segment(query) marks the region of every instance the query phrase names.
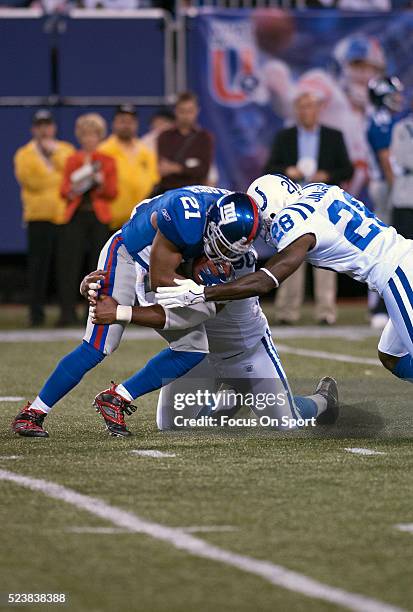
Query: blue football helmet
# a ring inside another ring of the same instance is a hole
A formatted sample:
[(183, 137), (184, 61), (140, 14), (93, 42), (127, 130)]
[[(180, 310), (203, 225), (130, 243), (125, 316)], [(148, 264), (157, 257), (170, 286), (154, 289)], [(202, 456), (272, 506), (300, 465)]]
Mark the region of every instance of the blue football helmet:
[(252, 243), (259, 234), (261, 227), (261, 215), (256, 201), (250, 196), (244, 193), (236, 192), (223, 196), (209, 208), (206, 218), (206, 222), (203, 239), (205, 255), (213, 262), (225, 261), (230, 262), (235, 262), (250, 249)]

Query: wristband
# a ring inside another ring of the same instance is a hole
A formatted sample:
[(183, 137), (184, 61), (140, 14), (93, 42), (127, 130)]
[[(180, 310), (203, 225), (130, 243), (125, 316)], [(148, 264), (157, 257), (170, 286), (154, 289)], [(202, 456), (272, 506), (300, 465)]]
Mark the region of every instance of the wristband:
[(274, 281), (276, 289), (277, 288), (278, 288), (280, 283), (279, 282), (277, 278), (267, 269), (263, 267), (259, 270), (262, 271)]
[(132, 318), (132, 306), (130, 306), (118, 305), (116, 311), (116, 320), (119, 322), (131, 323), (130, 322)]

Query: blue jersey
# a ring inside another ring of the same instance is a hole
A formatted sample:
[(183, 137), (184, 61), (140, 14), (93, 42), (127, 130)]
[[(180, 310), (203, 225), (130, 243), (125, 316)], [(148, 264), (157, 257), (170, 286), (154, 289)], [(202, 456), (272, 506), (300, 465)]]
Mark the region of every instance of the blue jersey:
[(156, 232), (150, 220), (155, 212), (159, 231), (171, 242), (179, 248), (184, 260), (199, 257), (203, 252), (203, 235), (206, 219), (206, 214), (210, 206), (223, 196), (231, 192), (226, 190), (207, 186), (191, 186), (183, 188), (171, 190), (161, 195), (147, 200), (136, 208), (136, 212), (122, 228), (122, 235), (125, 246), (132, 257), (137, 261), (141, 260), (139, 253), (152, 244)]
[(393, 127), (397, 120), (396, 116), (386, 109), (384, 108), (380, 108), (374, 112), (374, 113), (370, 118), (367, 131), (367, 136), (371, 151), (371, 166), (370, 170), (372, 178), (377, 180), (381, 179), (385, 180), (378, 155), (381, 150), (388, 149), (390, 146)]

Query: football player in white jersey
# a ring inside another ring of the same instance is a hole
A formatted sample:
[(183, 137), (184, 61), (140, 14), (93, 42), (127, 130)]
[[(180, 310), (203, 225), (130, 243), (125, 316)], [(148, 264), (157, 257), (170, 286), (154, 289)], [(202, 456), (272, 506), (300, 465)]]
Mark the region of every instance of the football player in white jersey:
[(157, 297), (159, 303), (169, 308), (209, 301), (244, 299), (248, 297), (265, 295), (294, 272), (304, 260), (314, 265), (345, 273), (355, 279), (368, 284), (369, 288), (378, 292), (384, 299), (390, 319), (383, 332), (378, 345), (378, 354), (383, 365), (397, 377), (413, 382), (413, 269), (411, 264), (413, 256), (413, 241), (406, 239), (381, 221), (358, 200), (338, 187), (319, 183), (310, 184), (301, 189), (284, 175), (266, 175), (256, 180), (249, 188), (260, 207), (272, 240), (278, 252), (261, 270), (229, 284), (204, 287), (189, 280), (175, 281), (177, 286), (158, 288)]
[[(262, 311), (257, 298), (251, 298), (218, 306), (216, 315), (206, 320), (205, 325), (209, 347), (207, 358), (185, 375), (163, 387), (159, 396), (157, 411), (157, 423), (160, 431), (184, 426), (184, 419), (211, 416), (218, 419), (216, 423), (220, 425), (222, 416), (233, 417), (241, 406), (241, 398), (245, 399), (257, 418), (257, 423), (281, 429), (295, 429), (296, 422), (301, 419), (312, 419), (319, 424), (333, 424), (338, 416), (338, 396), (335, 380), (329, 377), (322, 377), (313, 396), (293, 396), (277, 351), (274, 345), (265, 315)], [(137, 306), (133, 307), (132, 322), (150, 327), (161, 328), (166, 316), (172, 317), (175, 330), (180, 324), (184, 329), (192, 324), (189, 309), (173, 311), (164, 309), (158, 305), (151, 305), (149, 301), (145, 307)], [(112, 297), (104, 296), (93, 308), (94, 323), (107, 324), (115, 323), (118, 304)], [(233, 264), (235, 278), (241, 278), (255, 269), (256, 252), (252, 249)], [(199, 398), (212, 398), (213, 393), (219, 400), (208, 405), (198, 404), (179, 407), (175, 400), (184, 394), (193, 394), (196, 391)], [(212, 266), (205, 265), (199, 276), (205, 283), (222, 282), (222, 278), (209, 275)], [(236, 393), (238, 401), (234, 406), (232, 390)], [(92, 297), (96, 298), (95, 287), (92, 281)], [(232, 391), (226, 395), (221, 387)]]

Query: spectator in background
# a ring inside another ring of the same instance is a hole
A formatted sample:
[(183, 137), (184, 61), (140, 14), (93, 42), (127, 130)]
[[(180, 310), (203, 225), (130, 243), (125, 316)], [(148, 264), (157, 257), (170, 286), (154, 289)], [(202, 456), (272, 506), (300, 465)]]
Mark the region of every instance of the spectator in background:
[(32, 124), (32, 141), (17, 150), (14, 160), (16, 177), (20, 185), (23, 205), (23, 218), (27, 225), (28, 247), (28, 282), (31, 326), (38, 326), (44, 323), (44, 306), (56, 244), (58, 226), (65, 222), (65, 204), (60, 195), (60, 190), (65, 162), (74, 149), (71, 144), (56, 139), (57, 126), (52, 115), (48, 110), (44, 109), (34, 113)]
[(67, 202), (66, 213), (66, 224), (63, 228), (59, 249), (59, 291), (61, 306), (61, 316), (57, 324), (60, 328), (78, 323), (75, 307), (78, 300), (80, 282), (85, 258), (87, 257), (87, 270), (96, 269), (100, 251), (110, 234), (109, 225), (112, 216), (111, 204), (117, 194), (117, 179), (115, 162), (112, 158), (96, 149), (106, 135), (106, 122), (100, 115), (93, 113), (80, 116), (76, 121), (75, 132), (82, 149), (67, 158), (61, 190), (61, 194)]
[(156, 193), (162, 193), (167, 190), (178, 188), (188, 185), (201, 184), (206, 183), (213, 157), (213, 140), (211, 134), (197, 125), (199, 110), (197, 99), (193, 93), (186, 92), (179, 95), (175, 108), (175, 127), (165, 131), (158, 137), (158, 168), (161, 180), (156, 189)]
[(153, 114), (149, 122), (150, 130), (142, 137), (141, 141), (145, 146), (156, 154), (157, 152), (157, 145), (160, 134), (166, 130), (173, 128), (175, 124), (175, 118), (173, 112), (166, 108), (163, 108)]
[(392, 224), (398, 232), (407, 238), (413, 240), (413, 127), (413, 112), (411, 111), (409, 115), (400, 121), (394, 126), (391, 139), (390, 156), (395, 168), (394, 178), (391, 195), (391, 200), (393, 208)]
[[(397, 77), (380, 77), (369, 82), (369, 95), (373, 108), (368, 121), (367, 136), (370, 149), (370, 171), (369, 194), (373, 204), (375, 214), (387, 224), (391, 224), (391, 212), (390, 193), (394, 179), (392, 166), (390, 160), (390, 147), (392, 131), (403, 103), (402, 93), (403, 87)], [(386, 325), (388, 317), (384, 301), (376, 292), (369, 292), (370, 320), (372, 327), (380, 329)]]
[(144, 145), (141, 140), (137, 138), (138, 124), (138, 119), (135, 107), (131, 105), (121, 105), (116, 110), (112, 126), (112, 135), (100, 145), (99, 150), (115, 159), (118, 179), (118, 194), (111, 204), (112, 219), (110, 225), (113, 230), (119, 229), (129, 218), (131, 212), (135, 205), (150, 195), (159, 178), (157, 171), (155, 154)]
[[(338, 184), (351, 178), (353, 170), (342, 134), (340, 131), (320, 125), (319, 116), (323, 101), (313, 93), (301, 91), (296, 98), (294, 104), (296, 119), (296, 126), (279, 131), (275, 139), (267, 166), (267, 173), (282, 173), (303, 185), (312, 182), (322, 182), (332, 184)], [(292, 324), (298, 321), (304, 297), (305, 283), (305, 263), (282, 284), (277, 292), (276, 307), (279, 320), (281, 324)], [(336, 320), (336, 301), (337, 283), (336, 272), (314, 268), (314, 290), (316, 307), (315, 316), (319, 324), (333, 324)]]

